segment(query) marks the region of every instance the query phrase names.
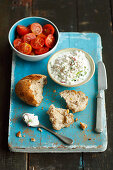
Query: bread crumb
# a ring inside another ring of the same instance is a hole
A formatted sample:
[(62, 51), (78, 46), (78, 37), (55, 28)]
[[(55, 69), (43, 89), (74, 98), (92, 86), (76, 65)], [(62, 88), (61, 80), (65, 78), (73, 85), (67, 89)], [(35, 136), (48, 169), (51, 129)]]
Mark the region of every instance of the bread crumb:
[(67, 109), (67, 113), (69, 113), (69, 109)]
[(42, 109), (43, 111), (43, 106)]
[(54, 93), (56, 93), (56, 90), (53, 90)]
[(22, 136), (25, 137), (25, 135)]
[(88, 140), (91, 140), (91, 138), (88, 138)]
[(42, 129), (40, 128), (37, 129), (41, 132), (42, 132)]
[(20, 130), (16, 135), (16, 136), (20, 138), (21, 137), (22, 137)]
[(33, 138), (30, 139), (32, 140), (30, 141), (35, 142), (35, 139)]
[(77, 122), (78, 120), (78, 118), (75, 118), (74, 121)]
[(83, 130), (87, 128), (87, 124), (80, 122), (80, 126), (82, 130), (83, 128)]

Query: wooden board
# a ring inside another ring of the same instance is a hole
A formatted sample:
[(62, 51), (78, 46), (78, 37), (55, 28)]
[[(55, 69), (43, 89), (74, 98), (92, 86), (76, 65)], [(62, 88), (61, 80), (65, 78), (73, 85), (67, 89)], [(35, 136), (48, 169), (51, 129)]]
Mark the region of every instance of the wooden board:
[[(75, 47), (84, 50), (90, 54), (94, 60), (95, 64), (95, 73), (92, 79), (87, 83), (81, 86), (73, 88), (68, 88), (58, 85), (52, 81), (48, 75), (47, 70), (47, 64), (49, 57), (39, 62), (30, 62), (24, 61), (14, 55), (12, 67), (11, 90), (10, 112), (9, 131), (9, 136), (8, 140), (9, 144), (9, 148), (13, 151), (20, 152), (82, 152), (97, 152), (106, 150), (107, 144), (107, 138), (106, 119), (105, 104), (104, 99), (102, 104), (104, 116), (103, 119), (104, 130), (102, 134), (98, 134), (94, 132), (95, 126), (96, 104), (96, 96), (98, 92), (97, 85), (97, 77), (98, 69), (97, 67), (98, 61), (102, 60), (101, 51), (101, 40), (99, 35), (94, 33), (83, 34), (79, 33), (60, 33), (60, 37), (59, 44), (56, 50), (57, 52), (61, 49), (67, 48), (71, 48)], [(60, 97), (59, 93), (66, 89), (75, 90), (79, 91), (83, 91), (89, 98), (88, 105), (85, 110), (79, 113), (74, 114), (75, 118), (77, 117), (78, 121), (68, 128), (65, 128), (57, 132), (65, 136), (69, 137), (73, 139), (73, 144), (70, 146), (65, 145), (57, 138), (44, 130), (41, 134), (36, 128), (28, 128), (22, 119), (22, 115), (24, 112), (37, 114), (41, 123), (52, 130), (52, 127), (49, 121), (49, 117), (46, 113), (52, 103), (57, 107), (61, 107), (65, 108), (66, 104), (62, 98)], [(44, 98), (41, 104), (38, 108), (27, 105), (17, 98), (14, 91), (16, 83), (22, 78), (33, 73), (37, 73), (47, 75), (48, 79), (48, 82), (44, 90), (43, 94)], [(84, 132), (79, 126), (80, 122), (84, 122), (89, 126)], [(21, 130), (22, 135), (26, 136), (21, 138), (20, 139), (16, 137), (16, 133)], [(31, 136), (37, 140), (35, 142), (31, 142), (30, 140)], [(56, 93), (53, 93), (54, 88), (56, 91)], [(104, 93), (102, 93), (103, 99), (104, 97)], [(91, 140), (88, 139), (91, 138)]]

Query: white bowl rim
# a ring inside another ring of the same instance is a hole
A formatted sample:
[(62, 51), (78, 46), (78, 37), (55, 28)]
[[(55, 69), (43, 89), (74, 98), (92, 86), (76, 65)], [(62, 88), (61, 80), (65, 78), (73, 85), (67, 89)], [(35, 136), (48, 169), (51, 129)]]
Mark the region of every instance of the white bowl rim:
[[(22, 55), (29, 58), (36, 57), (40, 57), (44, 55), (45, 54), (47, 54), (48, 55), (50, 51), (54, 49), (58, 44), (59, 40), (59, 31), (56, 25), (51, 21), (47, 19), (42, 17), (33, 16), (31, 17), (25, 17), (19, 20), (13, 24), (9, 31), (8, 35), (8, 39), (10, 44), (13, 49), (14, 50), (21, 55)], [(28, 18), (41, 18), (48, 21), (52, 24), (53, 24), (56, 29), (58, 33), (58, 39), (54, 47), (49, 51), (43, 54), (39, 55), (30, 55), (24, 54), (20, 52), (17, 50), (16, 51), (16, 47), (15, 49), (11, 42), (9, 36), (11, 31), (15, 24), (16, 24), (21, 21), (25, 19), (27, 19)]]
[[(62, 49), (56, 52), (49, 58), (47, 66), (47, 70), (50, 77), (53, 81), (62, 86), (69, 87), (75, 87), (80, 86), (86, 83), (93, 77), (95, 70), (95, 64), (93, 58), (89, 55), (91, 54), (89, 54), (83, 50), (82, 49), (74, 48), (65, 48), (63, 49)], [(87, 55), (86, 56), (90, 57), (86, 59), (90, 60), (90, 63), (92, 62), (92, 67), (91, 64), (90, 65), (92, 69), (92, 71), (90, 75), (89, 75), (87, 79), (86, 79), (82, 82), (74, 85), (70, 85), (61, 83), (52, 77), (50, 72), (49, 69), (49, 64), (52, 59), (53, 58), (55, 58), (53, 57), (59, 53), (63, 52), (64, 51), (68, 50), (66, 51), (74, 50), (78, 50), (83, 52)]]

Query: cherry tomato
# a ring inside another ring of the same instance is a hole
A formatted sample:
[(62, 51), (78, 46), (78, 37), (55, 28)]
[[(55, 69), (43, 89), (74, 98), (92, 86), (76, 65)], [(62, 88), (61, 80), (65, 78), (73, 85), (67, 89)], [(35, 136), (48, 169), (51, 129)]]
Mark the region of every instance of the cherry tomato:
[(20, 36), (22, 36), (29, 33), (30, 32), (29, 28), (26, 27), (22, 25), (18, 25), (17, 27), (17, 31)]
[(45, 40), (45, 45), (50, 48), (53, 48), (55, 44), (55, 37), (51, 34), (49, 34)]
[(38, 35), (42, 33), (42, 26), (38, 23), (35, 23), (31, 24), (31, 31), (36, 35)]
[(32, 48), (37, 49), (38, 49), (44, 46), (44, 38), (43, 38), (39, 36), (36, 38), (37, 39), (31, 40), (31, 44)]
[(43, 34), (47, 35), (46, 36), (50, 34), (54, 34), (55, 30), (53, 26), (51, 24), (47, 24), (43, 26)]
[(30, 44), (31, 40), (35, 39), (36, 37), (33, 33), (29, 33), (23, 36), (23, 41), (29, 44)]
[(42, 48), (35, 50), (35, 54), (38, 55), (40, 55), (45, 53), (49, 51), (49, 48), (47, 47), (42, 47)]
[(42, 32), (40, 35), (37, 35), (45, 39), (46, 38), (46, 34), (45, 36)]
[(26, 54), (30, 54), (32, 50), (32, 48), (30, 44), (25, 43), (21, 43), (19, 47), (19, 52)]
[(16, 38), (13, 43), (13, 44), (16, 49), (18, 49), (20, 44), (22, 43), (22, 39), (18, 38)]

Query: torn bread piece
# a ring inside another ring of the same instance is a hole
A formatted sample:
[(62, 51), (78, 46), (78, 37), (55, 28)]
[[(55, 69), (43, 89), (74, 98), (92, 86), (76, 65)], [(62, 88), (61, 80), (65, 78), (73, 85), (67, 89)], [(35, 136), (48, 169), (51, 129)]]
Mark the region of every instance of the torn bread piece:
[(88, 97), (86, 96), (85, 95), (82, 91), (68, 90), (64, 90), (64, 91), (60, 93), (60, 96), (64, 98), (67, 104), (67, 107), (71, 110), (72, 110), (73, 113), (83, 111), (86, 107), (88, 103)]
[(71, 113), (69, 113), (69, 109), (56, 108), (53, 104), (52, 104), (49, 109), (47, 113), (49, 115), (50, 119), (51, 122), (53, 127), (55, 130), (59, 130), (65, 127), (69, 127), (70, 125), (74, 123), (74, 121), (73, 114)]
[(43, 91), (43, 88), (46, 83), (47, 85), (47, 77), (45, 75), (37, 74), (31, 74), (33, 75), (29, 75), (23, 78), (16, 84), (15, 89), (16, 94), (21, 100), (30, 105), (38, 107), (36, 106), (39, 106), (42, 101), (43, 97), (42, 95)]

